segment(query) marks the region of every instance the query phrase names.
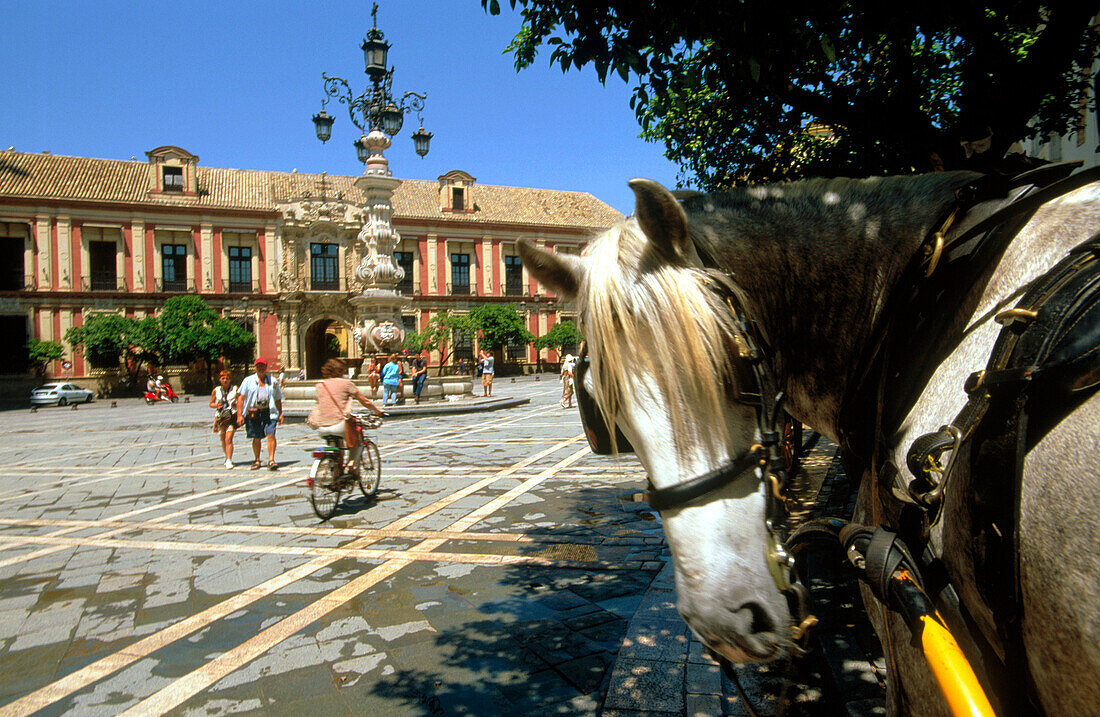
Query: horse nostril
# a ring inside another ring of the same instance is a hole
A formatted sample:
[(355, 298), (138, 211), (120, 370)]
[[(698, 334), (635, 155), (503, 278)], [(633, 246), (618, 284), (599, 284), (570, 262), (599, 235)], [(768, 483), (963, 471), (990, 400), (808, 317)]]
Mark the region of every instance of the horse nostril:
[(747, 613), (748, 624), (745, 633), (750, 635), (774, 631), (775, 625), (770, 617), (763, 607), (758, 603), (752, 602), (748, 602), (740, 605), (739, 612)]

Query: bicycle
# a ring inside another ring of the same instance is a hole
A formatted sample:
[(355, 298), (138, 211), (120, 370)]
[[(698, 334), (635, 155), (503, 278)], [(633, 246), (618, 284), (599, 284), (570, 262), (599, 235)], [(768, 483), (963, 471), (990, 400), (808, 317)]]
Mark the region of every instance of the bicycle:
[(347, 451), (343, 436), (324, 435), (327, 446), (309, 449), (314, 460), (307, 483), (310, 489), (310, 502), (316, 515), (323, 520), (329, 519), (336, 512), (342, 491), (350, 491), (356, 483), (364, 497), (370, 499), (376, 496), (379, 488), (381, 469), (380, 453), (376, 444), (364, 435), (364, 429), (375, 429), (383, 425), (380, 416), (363, 412), (352, 412), (346, 419), (353, 422), (363, 447), (358, 466), (350, 469), (345, 461)]

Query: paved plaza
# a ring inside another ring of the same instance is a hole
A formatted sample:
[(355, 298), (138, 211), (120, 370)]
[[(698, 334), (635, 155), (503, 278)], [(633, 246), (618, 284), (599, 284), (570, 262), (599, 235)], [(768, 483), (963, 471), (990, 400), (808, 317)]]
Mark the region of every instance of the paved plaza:
[[(384, 462), (377, 502), (353, 493), (329, 523), (318, 522), (307, 500), (308, 448), (319, 443), (302, 423), (279, 429), (278, 472), (248, 470), (252, 452), (243, 435), (236, 438), (236, 470), (224, 470), (204, 399), (150, 406), (131, 400), (0, 414), (0, 714), (418, 714), (747, 714), (732, 688), (675, 614), (671, 570), (658, 516), (637, 499), (645, 478), (632, 455), (614, 459), (590, 454), (575, 410), (559, 409), (556, 380), (500, 379), (494, 393), (531, 399), (524, 406), (484, 413), (392, 419), (374, 434)], [(744, 683), (754, 698), (774, 706), (780, 668), (748, 669)], [(801, 701), (826, 707), (819, 688), (809, 686)], [(867, 665), (853, 674), (871, 685), (877, 678)]]

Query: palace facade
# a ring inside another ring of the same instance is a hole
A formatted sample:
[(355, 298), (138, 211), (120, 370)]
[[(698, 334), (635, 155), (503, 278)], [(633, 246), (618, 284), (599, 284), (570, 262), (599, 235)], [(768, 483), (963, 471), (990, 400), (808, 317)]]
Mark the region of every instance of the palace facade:
[[(25, 343), (30, 337), (63, 342), (65, 332), (94, 312), (114, 312), (139, 318), (157, 312), (166, 298), (184, 293), (200, 295), (222, 315), (236, 319), (257, 336), (256, 352), (290, 369), (304, 367), (315, 376), (327, 344), (338, 340), (353, 359), (359, 348), (348, 340), (355, 320), (349, 300), (363, 290), (354, 273), (363, 257), (358, 235), (363, 223), (363, 197), (352, 177), (204, 167), (198, 157), (178, 147), (166, 146), (146, 152), (146, 161), (125, 161), (0, 151), (0, 336), (0, 373), (18, 374), (26, 371)], [(525, 237), (555, 252), (578, 254), (588, 239), (623, 218), (616, 210), (586, 193), (484, 185), (465, 172), (452, 170), (435, 181), (404, 180), (393, 196), (393, 224), (401, 237), (394, 257), (406, 274), (397, 289), (409, 300), (401, 318), (407, 331), (419, 330), (439, 311), (465, 312), (484, 302), (515, 303), (533, 334), (541, 335), (563, 317), (558, 300), (529, 276), (517, 257), (516, 240)], [(498, 358), (525, 364), (558, 360), (556, 354), (525, 345), (507, 347)], [(50, 366), (50, 375), (87, 376), (86, 362), (65, 343), (70, 369)], [(451, 361), (474, 356), (476, 337), (455, 336)]]

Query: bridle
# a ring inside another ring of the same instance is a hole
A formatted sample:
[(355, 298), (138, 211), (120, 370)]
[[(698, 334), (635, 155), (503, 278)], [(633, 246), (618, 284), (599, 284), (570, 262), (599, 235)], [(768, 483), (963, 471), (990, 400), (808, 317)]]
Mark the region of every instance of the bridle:
[[(776, 526), (785, 515), (787, 498), (784, 493), (788, 480), (785, 461), (780, 448), (780, 423), (784, 393), (778, 389), (773, 370), (762, 347), (766, 344), (756, 324), (747, 320), (739, 288), (728, 274), (710, 268), (706, 272), (711, 285), (732, 313), (733, 331), (726, 341), (733, 379), (727, 388), (731, 402), (755, 408), (760, 441), (716, 469), (670, 486), (655, 487), (650, 478), (645, 500), (656, 510), (662, 511), (704, 502), (721, 489), (741, 479), (753, 468), (760, 468), (759, 480), (765, 484), (765, 527), (768, 536), (765, 559), (770, 574), (777, 588), (786, 594), (798, 623), (792, 630), (795, 654), (805, 649), (799, 645), (817, 619), (808, 612), (809, 599), (805, 587), (791, 580), (790, 575), (794, 562), (776, 532)], [(609, 425), (599, 407), (585, 389), (584, 379), (589, 367), (587, 344), (582, 344), (574, 375), (575, 392), (585, 434), (592, 452), (601, 455), (634, 452), (634, 448), (618, 426), (614, 426), (616, 439), (612, 441)]]

